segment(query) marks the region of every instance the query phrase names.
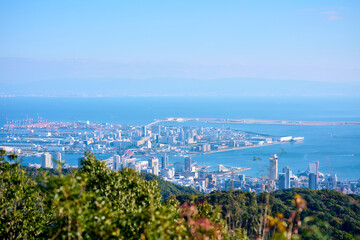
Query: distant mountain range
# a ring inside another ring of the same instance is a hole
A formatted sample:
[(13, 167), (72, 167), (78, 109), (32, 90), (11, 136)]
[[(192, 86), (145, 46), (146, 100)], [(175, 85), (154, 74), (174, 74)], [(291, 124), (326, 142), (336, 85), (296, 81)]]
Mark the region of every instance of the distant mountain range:
[(259, 79), (217, 79), (209, 80), (187, 79), (169, 79), (163, 78), (160, 79), (76, 79), (29, 81), (2, 81), (0, 91), (0, 96), (5, 96), (9, 95), (18, 96), (52, 96), (56, 97), (69, 96), (86, 97), (99, 96), (113, 97), (128, 96), (227, 96), (231, 97), (242, 96), (360, 96), (360, 83), (317, 82), (313, 81), (285, 80)]

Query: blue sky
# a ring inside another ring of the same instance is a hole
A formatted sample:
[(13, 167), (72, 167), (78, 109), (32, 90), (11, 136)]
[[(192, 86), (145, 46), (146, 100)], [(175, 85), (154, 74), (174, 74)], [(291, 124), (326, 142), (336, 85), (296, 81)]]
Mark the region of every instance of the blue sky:
[(294, 1), (210, 1), (64, 1), (9, 1), (0, 1), (0, 82), (22, 82), (40, 80), (58, 81), (62, 79), (131, 78), (137, 79), (166, 78), (191, 78), (202, 79), (225, 78), (252, 78), (320, 81), (360, 83), (360, 0)]

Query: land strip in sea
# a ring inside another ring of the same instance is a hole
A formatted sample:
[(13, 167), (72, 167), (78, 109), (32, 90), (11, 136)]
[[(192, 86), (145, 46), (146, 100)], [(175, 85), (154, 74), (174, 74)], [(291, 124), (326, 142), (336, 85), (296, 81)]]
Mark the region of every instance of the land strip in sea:
[(157, 120), (147, 125), (150, 126), (158, 123), (165, 122), (200, 122), (207, 123), (230, 124), (243, 124), (266, 125), (287, 125), (308, 126), (327, 126), (350, 125), (360, 125), (360, 122), (350, 121), (313, 121), (291, 120), (277, 120), (255, 119), (235, 119), (213, 118), (196, 118), (174, 117), (161, 120)]

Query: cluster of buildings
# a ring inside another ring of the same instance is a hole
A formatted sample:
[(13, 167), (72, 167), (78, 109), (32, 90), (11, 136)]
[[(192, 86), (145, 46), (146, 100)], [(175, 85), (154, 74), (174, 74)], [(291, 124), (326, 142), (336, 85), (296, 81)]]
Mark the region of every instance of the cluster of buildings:
[[(278, 137), (241, 131), (228, 128), (181, 126), (171, 126), (152, 124), (141, 126), (125, 125), (101, 124), (86, 122), (69, 123), (49, 122), (43, 119), (39, 122), (29, 121), (19, 121), (8, 124), (0, 129), (0, 147), (8, 152), (14, 152), (22, 157), (35, 156), (41, 159), (41, 162), (31, 163), (29, 166), (49, 168), (55, 168), (58, 163), (62, 161), (62, 153), (68, 155), (83, 153), (88, 149), (99, 156), (106, 154), (106, 163), (109, 168), (118, 171), (125, 167), (132, 168), (138, 172), (151, 173), (161, 177), (168, 181), (185, 186), (190, 186), (202, 192), (210, 192), (214, 190), (225, 190), (236, 189), (257, 193), (297, 187), (315, 189), (335, 189), (343, 192), (360, 194), (360, 181), (346, 182), (339, 182), (335, 174), (323, 174), (319, 172), (319, 163), (310, 163), (307, 171), (295, 175), (288, 166), (279, 171), (278, 164), (279, 158), (275, 155), (269, 159), (268, 175), (261, 177), (244, 176), (243, 172), (246, 168), (226, 167), (219, 163), (217, 171), (209, 172), (206, 166), (199, 166), (189, 157), (193, 154), (201, 154), (238, 149), (249, 147), (256, 147), (282, 143), (303, 141), (303, 137), (294, 137), (290, 136)], [(175, 155), (179, 161), (170, 164), (168, 159)], [(68, 162), (62, 167), (70, 167)]]
[(45, 152), (53, 152), (82, 153), (88, 150), (100, 154), (114, 154), (119, 153), (127, 149), (131, 149), (136, 156), (161, 155), (166, 152), (172, 155), (181, 155), (201, 153), (207, 153), (219, 151), (225, 151), (240, 148), (258, 146), (263, 146), (295, 141), (300, 141), (304, 138), (294, 137), (277, 137), (241, 131), (229, 128), (176, 126), (169, 126), (154, 124), (139, 126), (130, 125), (102, 124), (86, 122), (69, 123), (49, 122), (43, 119), (39, 122), (29, 121), (14, 121), (0, 128), (0, 146), (5, 147), (11, 147), (17, 151), (17, 154), (24, 156), (30, 156)]
[(284, 190), (282, 189), (296, 188), (308, 188), (313, 190), (330, 189), (337, 190), (346, 193), (360, 194), (360, 179), (357, 181), (338, 181), (336, 174), (324, 174), (319, 171), (319, 162), (309, 163), (307, 170), (298, 174), (293, 174), (290, 167), (286, 166), (279, 173), (278, 164), (279, 158), (275, 155), (269, 158), (269, 177), (261, 179), (261, 188), (256, 190), (259, 192), (263, 191)]
[(324, 174), (319, 171), (319, 162), (314, 163), (310, 163), (307, 170), (298, 174), (294, 174), (290, 167), (285, 166), (279, 171), (278, 163), (279, 159), (277, 155), (270, 156), (269, 161), (268, 175), (263, 177), (246, 176), (242, 172), (248, 169), (243, 168), (227, 168), (219, 163), (218, 167), (218, 171), (209, 172), (202, 166), (197, 166), (189, 156), (184, 156), (183, 161), (175, 162), (173, 165), (169, 164), (169, 157), (166, 153), (160, 157), (151, 157), (146, 161), (129, 162), (129, 159), (121, 158), (118, 154), (106, 160), (105, 161), (110, 169), (119, 170), (125, 167), (129, 167), (140, 173), (151, 173), (161, 177), (165, 180), (184, 186), (189, 186), (206, 193), (216, 190), (240, 190), (259, 193), (292, 188), (309, 188), (314, 190), (327, 189), (332, 189), (347, 193), (360, 194), (360, 180), (356, 181), (338, 181), (336, 174)]

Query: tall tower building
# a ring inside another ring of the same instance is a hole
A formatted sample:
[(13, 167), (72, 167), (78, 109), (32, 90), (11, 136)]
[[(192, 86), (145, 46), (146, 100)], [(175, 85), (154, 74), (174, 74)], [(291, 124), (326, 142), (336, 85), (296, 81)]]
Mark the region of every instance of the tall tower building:
[(162, 169), (167, 169), (168, 167), (168, 163), (169, 165), (168, 161), (168, 157), (166, 153), (164, 153), (164, 156), (162, 158)]
[(272, 180), (277, 180), (278, 178), (278, 158), (276, 154), (274, 154), (272, 158), (271, 156), (269, 159), (269, 179)]
[(121, 169), (121, 160), (120, 156), (116, 154), (116, 155), (113, 156), (113, 170), (116, 170), (117, 171)]
[(159, 162), (158, 158), (154, 157), (153, 157), (149, 159), (148, 162), (149, 167), (152, 171), (153, 174), (157, 176), (158, 176), (159, 172)]
[(128, 164), (127, 157), (126, 159), (123, 155), (122, 160), (122, 169), (126, 167), (127, 167), (127, 162)]
[(317, 188), (317, 178), (316, 173), (310, 173), (309, 176), (309, 188), (313, 190), (316, 190)]
[(191, 171), (191, 158), (189, 157), (185, 157), (185, 171)]
[(50, 154), (51, 153), (47, 153), (47, 152), (43, 154), (41, 158), (42, 162), (42, 167), (45, 168), (52, 168), (53, 166), (52, 162), (52, 158)]
[[(58, 166), (58, 162), (63, 162), (62, 161), (62, 156), (61, 152), (55, 152), (52, 154), (52, 163), (54, 168), (57, 168)], [(57, 162), (53, 161), (54, 160), (58, 161)]]
[(278, 176), (278, 180), (279, 190), (287, 189), (286, 188), (286, 174), (284, 173), (280, 173)]
[(147, 128), (148, 127), (144, 126), (142, 128), (142, 136), (145, 136), (143, 137), (147, 136)]
[(283, 172), (285, 175), (285, 189), (289, 189), (291, 185), (290, 182), (291, 170), (290, 168), (286, 166), (286, 167), (283, 168)]
[(316, 164), (316, 175), (318, 181), (319, 179), (319, 161), (317, 161)]

